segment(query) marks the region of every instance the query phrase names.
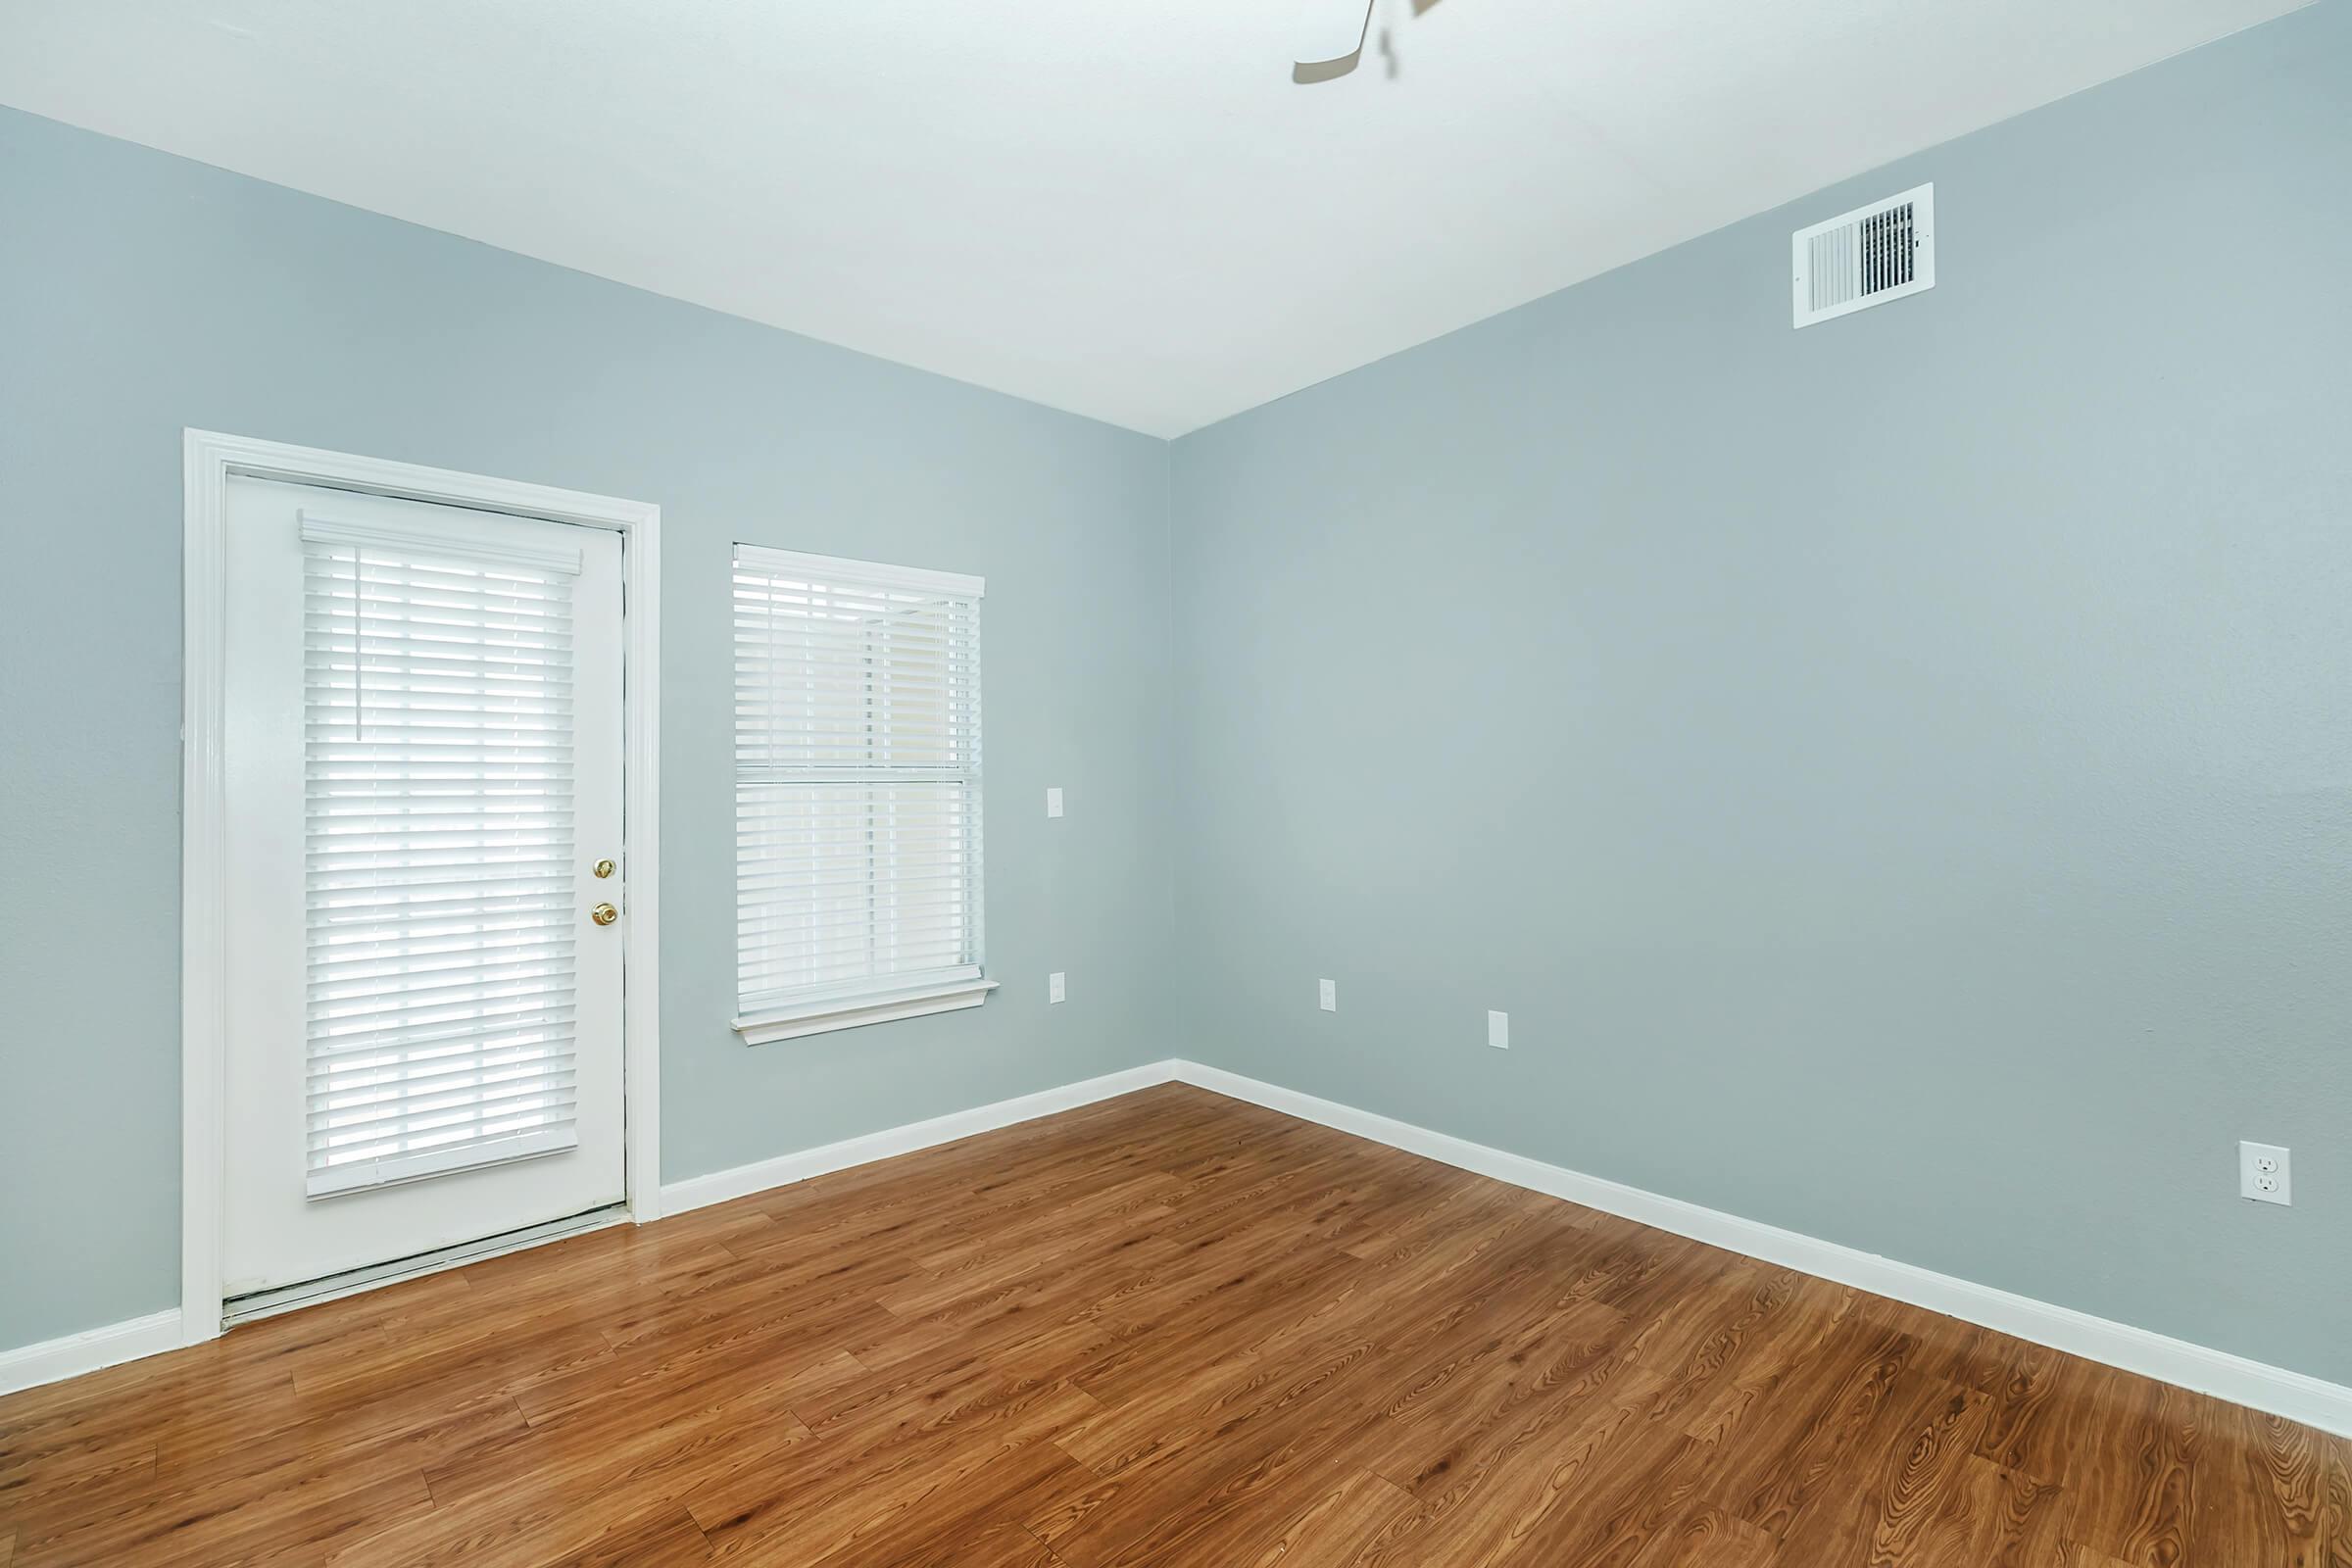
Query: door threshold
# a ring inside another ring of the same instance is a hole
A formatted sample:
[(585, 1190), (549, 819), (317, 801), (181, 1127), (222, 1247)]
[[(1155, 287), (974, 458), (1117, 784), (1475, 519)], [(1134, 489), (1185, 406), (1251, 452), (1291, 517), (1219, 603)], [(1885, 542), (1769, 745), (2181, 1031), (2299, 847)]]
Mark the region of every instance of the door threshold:
[(225, 1329), (403, 1281), (443, 1271), (628, 1221), (629, 1215), (625, 1200), (564, 1218), (324, 1277), (226, 1298), (222, 1304), (221, 1327)]

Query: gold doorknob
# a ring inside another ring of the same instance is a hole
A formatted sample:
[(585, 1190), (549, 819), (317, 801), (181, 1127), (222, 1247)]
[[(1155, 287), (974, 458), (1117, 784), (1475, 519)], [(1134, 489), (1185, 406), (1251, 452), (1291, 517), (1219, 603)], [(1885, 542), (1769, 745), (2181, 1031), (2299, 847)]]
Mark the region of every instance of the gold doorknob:
[(610, 903), (600, 903), (590, 912), (591, 920), (600, 926), (608, 926), (615, 922), (618, 917), (618, 911), (614, 906)]
[(600, 879), (609, 878), (613, 875), (616, 870), (616, 862), (609, 858), (597, 860), (593, 868), (593, 874)]

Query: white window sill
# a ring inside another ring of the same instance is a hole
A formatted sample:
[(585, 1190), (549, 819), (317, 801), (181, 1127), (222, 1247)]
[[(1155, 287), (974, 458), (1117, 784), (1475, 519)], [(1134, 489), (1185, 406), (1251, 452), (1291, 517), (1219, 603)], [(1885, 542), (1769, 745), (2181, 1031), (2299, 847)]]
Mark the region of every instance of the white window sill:
[(998, 982), (976, 978), (910, 990), (824, 1000), (735, 1018), (732, 1026), (748, 1045), (759, 1045), (831, 1031), (981, 1005)]

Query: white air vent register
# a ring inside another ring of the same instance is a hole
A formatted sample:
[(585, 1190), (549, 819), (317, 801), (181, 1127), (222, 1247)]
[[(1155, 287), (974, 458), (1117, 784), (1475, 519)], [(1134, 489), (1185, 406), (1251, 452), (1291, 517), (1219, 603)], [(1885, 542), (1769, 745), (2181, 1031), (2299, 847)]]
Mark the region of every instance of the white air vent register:
[(1800, 328), (1932, 288), (1935, 283), (1934, 185), (1930, 183), (1793, 233), (1792, 258), (1794, 326)]

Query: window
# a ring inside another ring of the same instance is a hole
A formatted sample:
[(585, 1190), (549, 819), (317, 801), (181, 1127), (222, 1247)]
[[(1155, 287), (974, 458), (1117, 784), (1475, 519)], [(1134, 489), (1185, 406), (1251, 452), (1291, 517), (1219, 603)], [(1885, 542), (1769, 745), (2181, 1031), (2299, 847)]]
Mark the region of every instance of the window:
[(982, 927), (980, 635), (981, 579), (737, 545), (735, 570), (738, 1029), (753, 1044), (876, 1021), (979, 1004), (993, 984), (984, 977)]
[(581, 553), (483, 550), (306, 515), (305, 856), (308, 967), (308, 1193), (317, 1197), (576, 1146), (576, 916), (573, 891), (572, 588)]

